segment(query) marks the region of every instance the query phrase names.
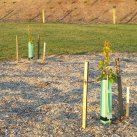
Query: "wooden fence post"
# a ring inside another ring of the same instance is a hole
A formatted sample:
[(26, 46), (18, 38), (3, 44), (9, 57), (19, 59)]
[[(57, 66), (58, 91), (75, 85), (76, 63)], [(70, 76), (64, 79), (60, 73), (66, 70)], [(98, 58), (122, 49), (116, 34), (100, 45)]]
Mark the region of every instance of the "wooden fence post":
[(87, 120), (86, 121), (87, 117), (87, 100), (88, 86), (88, 76), (89, 62), (86, 61), (85, 63), (84, 72), (84, 84), (83, 97), (83, 109), (82, 122), (82, 128), (86, 129), (84, 128), (86, 128), (86, 124)]
[(18, 38), (16, 34), (16, 60), (18, 64), (19, 59), (19, 55), (18, 42)]

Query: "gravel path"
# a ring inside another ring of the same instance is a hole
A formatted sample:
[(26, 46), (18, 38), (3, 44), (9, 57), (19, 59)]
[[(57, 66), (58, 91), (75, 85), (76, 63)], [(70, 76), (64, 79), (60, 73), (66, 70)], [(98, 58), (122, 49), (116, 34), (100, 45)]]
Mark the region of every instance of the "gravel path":
[[(0, 65), (0, 136), (3, 137), (93, 137), (136, 137), (137, 135), (137, 57), (135, 54), (119, 53), (114, 54), (116, 55), (112, 55), (114, 61), (118, 56), (121, 60), (122, 76), (123, 89), (124, 101), (124, 107), (125, 105), (126, 86), (130, 86), (131, 97), (130, 100), (130, 118), (128, 119), (123, 118), (122, 122), (118, 120), (118, 116), (117, 87), (114, 83), (113, 90), (113, 115), (116, 119), (111, 125), (107, 126), (103, 126), (100, 122), (99, 118), (100, 116), (99, 112), (100, 110), (99, 106), (100, 102), (100, 83), (95, 81), (98, 74), (97, 67), (98, 61), (102, 58), (101, 54), (85, 55), (73, 55), (51, 56), (47, 57), (47, 60), (45, 64), (41, 64), (40, 61), (36, 61), (30, 62), (26, 60), (21, 60), (18, 64), (12, 61), (8, 62), (1, 62)], [(84, 131), (81, 127), (82, 106), (83, 84), (83, 77), (84, 63), (87, 59), (90, 63), (89, 72), (89, 80), (88, 103), (87, 127)]]

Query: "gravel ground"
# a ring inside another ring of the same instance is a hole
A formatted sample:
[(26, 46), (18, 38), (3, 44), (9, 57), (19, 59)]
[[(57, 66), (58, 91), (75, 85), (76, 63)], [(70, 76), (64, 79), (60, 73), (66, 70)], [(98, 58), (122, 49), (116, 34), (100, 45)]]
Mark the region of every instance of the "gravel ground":
[[(72, 55), (52, 56), (48, 56), (45, 64), (39, 63), (41, 62), (35, 60), (30, 62), (27, 60), (21, 60), (18, 64), (13, 61), (1, 62), (0, 65), (0, 136), (3, 137), (93, 137), (137, 137), (137, 68), (137, 55), (133, 54), (123, 53), (116, 53), (112, 56), (114, 61), (118, 56), (121, 60), (122, 76), (124, 104), (125, 107), (126, 86), (130, 86), (130, 119), (123, 118), (120, 122), (118, 116), (117, 86), (118, 85), (114, 84), (113, 89), (113, 116), (115, 119), (111, 125), (105, 126), (101, 124), (99, 119), (100, 115), (99, 113), (100, 109), (99, 107), (100, 101), (100, 83), (95, 81), (98, 75), (97, 67), (98, 61), (102, 58), (101, 54), (83, 55)], [(88, 103), (87, 126), (85, 130), (81, 128), (82, 105), (83, 85), (83, 79), (84, 61), (90, 61), (89, 72), (89, 80)]]

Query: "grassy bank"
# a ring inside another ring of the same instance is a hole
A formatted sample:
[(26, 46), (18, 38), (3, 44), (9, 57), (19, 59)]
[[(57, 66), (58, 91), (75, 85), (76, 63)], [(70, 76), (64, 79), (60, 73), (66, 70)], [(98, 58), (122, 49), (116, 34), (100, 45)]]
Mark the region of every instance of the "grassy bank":
[(39, 33), (41, 37), (41, 54), (42, 52), (42, 48), (44, 40), (47, 44), (47, 53), (48, 55), (55, 54), (83, 54), (95, 52), (100, 52), (102, 51), (102, 47), (105, 40), (109, 40), (111, 42), (113, 51), (116, 52), (137, 52), (137, 25), (88, 25), (66, 24), (33, 24), (25, 23), (21, 24), (9, 23), (0, 23), (0, 60), (3, 59), (10, 59), (15, 58), (15, 36), (18, 35), (19, 43), (19, 52), (21, 57), (27, 57), (27, 53), (28, 31), (28, 25), (29, 25), (32, 31), (33, 36), (34, 40), (35, 52), (36, 55), (37, 37)]

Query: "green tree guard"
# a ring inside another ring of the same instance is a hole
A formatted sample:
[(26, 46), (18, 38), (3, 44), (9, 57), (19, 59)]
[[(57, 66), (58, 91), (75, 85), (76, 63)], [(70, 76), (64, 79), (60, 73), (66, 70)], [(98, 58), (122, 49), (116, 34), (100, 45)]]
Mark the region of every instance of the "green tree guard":
[(28, 42), (28, 57), (29, 59), (33, 59), (34, 55), (33, 43), (32, 42)]
[(101, 101), (100, 104), (101, 102), (100, 107), (101, 107), (100, 110), (100, 117), (101, 123), (106, 124), (111, 123), (112, 115), (112, 82), (108, 80), (102, 80), (101, 83), (101, 95), (100, 93), (101, 97)]

